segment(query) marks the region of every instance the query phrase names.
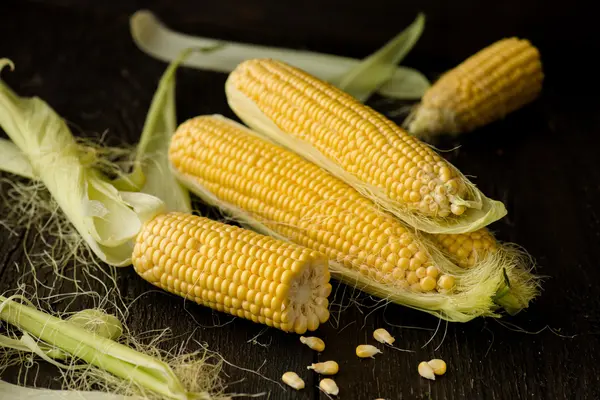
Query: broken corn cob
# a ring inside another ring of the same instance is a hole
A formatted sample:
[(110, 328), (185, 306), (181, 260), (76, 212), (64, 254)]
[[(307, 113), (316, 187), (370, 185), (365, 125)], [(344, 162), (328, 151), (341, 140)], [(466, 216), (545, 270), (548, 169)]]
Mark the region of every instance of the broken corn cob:
[(505, 38), (487, 47), (467, 59), (458, 66), (444, 74), (424, 95), (420, 104), (407, 120), (405, 124), (410, 132), (421, 139), (441, 134), (456, 134), (473, 130), (503, 117), (536, 99), (542, 90), (543, 74), (539, 51), (528, 41), (515, 38)]
[[(338, 279), (378, 296), (431, 313), (452, 321), (466, 321), (478, 315), (492, 315), (497, 306), (492, 299), (500, 289), (505, 290), (505, 284), (501, 261), (485, 261), (470, 269), (464, 269), (455, 265), (437, 251), (426, 246), (401, 221), (382, 211), (351, 187), (319, 167), (288, 150), (264, 139), (241, 125), (219, 116), (204, 116), (191, 119), (180, 125), (173, 137), (169, 151), (169, 157), (174, 173), (182, 183), (208, 203), (223, 209), (236, 219), (263, 233), (286, 239), (328, 255), (330, 262), (330, 270)], [(527, 292), (525, 306), (533, 295)], [(507, 265), (509, 275), (515, 266)]]
[(364, 195), (415, 228), (431, 233), (460, 233), (474, 231), (504, 216), (506, 211), (502, 203), (488, 199), (455, 168), (426, 145), (410, 135), (380, 114), (335, 87), (285, 63), (268, 59), (256, 59), (243, 62), (230, 75), (226, 84), (226, 94), (231, 108), (247, 125), (276, 142), (289, 148), (343, 180)]
[(329, 317), (327, 298), (331, 291), (327, 260), (317, 252), (244, 229), (188, 214), (173, 212), (158, 216), (146, 224), (137, 236), (132, 262), (136, 272), (147, 281), (165, 290), (214, 309), (280, 329), (301, 334), (308, 330), (313, 331)]

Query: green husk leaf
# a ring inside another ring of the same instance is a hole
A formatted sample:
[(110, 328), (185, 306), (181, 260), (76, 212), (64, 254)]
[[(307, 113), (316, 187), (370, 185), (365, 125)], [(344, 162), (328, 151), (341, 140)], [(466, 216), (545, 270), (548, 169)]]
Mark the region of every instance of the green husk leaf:
[[(62, 210), (94, 253), (104, 262), (117, 266), (129, 265), (133, 246), (132, 241), (145, 221), (162, 212), (164, 208), (163, 202), (157, 198), (143, 193), (128, 193), (117, 190), (101, 172), (93, 166), (94, 156), (82, 150), (75, 140), (70, 130), (62, 118), (46, 103), (37, 97), (25, 98), (17, 95), (0, 79), (0, 125), (31, 166), (31, 174), (35, 180), (42, 181)], [(0, 70), (11, 63), (6, 59), (0, 59)]]
[(388, 95), (393, 93), (395, 98), (408, 98), (421, 97), (425, 91), (429, 87), (429, 83), (423, 75), (413, 69), (411, 73), (406, 72), (406, 77), (393, 75), (398, 74), (396, 70), (398, 65), (415, 45), (424, 30), (425, 18), (424, 14), (419, 13), (414, 22), (380, 49), (362, 61), (339, 78), (339, 82), (331, 82), (363, 103), (385, 83), (394, 77), (394, 83), (386, 88)]
[(5, 399), (18, 399), (22, 400), (29, 399), (60, 400), (143, 400), (138, 396), (126, 396), (96, 391), (61, 390), (57, 390), (33, 388), (14, 385), (4, 381), (0, 380), (0, 398)]
[[(58, 348), (73, 357), (84, 361), (124, 379), (132, 381), (167, 398), (174, 399), (188, 399), (189, 395), (185, 390), (169, 366), (163, 362), (129, 348), (114, 341), (89, 331), (72, 322), (55, 317), (40, 311), (28, 304), (26, 299), (21, 296), (12, 296), (8, 298), (0, 295), (0, 318), (24, 332), (23, 338), (30, 338), (25, 344), (36, 346), (38, 341), (32, 340), (30, 335), (34, 336), (47, 345)], [(68, 368), (74, 368), (74, 366), (66, 366), (53, 361), (56, 366)], [(47, 359), (46, 355), (36, 351), (42, 358)]]
[(99, 309), (84, 309), (72, 315), (67, 318), (68, 321), (79, 326), (88, 331), (109, 339), (114, 340), (118, 339), (123, 334), (123, 327), (118, 318)]
[(185, 49), (168, 67), (161, 78), (157, 90), (154, 95), (136, 151), (136, 156), (132, 173), (117, 179), (112, 183), (118, 188), (139, 191), (155, 196), (163, 200), (167, 211), (191, 212), (191, 201), (188, 192), (170, 175), (167, 149), (172, 135), (176, 128), (175, 88), (177, 68), (195, 49)]
[(14, 143), (8, 140), (0, 138), (0, 165), (2, 170), (27, 178), (32, 179), (34, 178), (33, 170), (28, 160)]
[[(218, 50), (209, 54), (199, 54), (191, 56), (182, 63), (186, 66), (206, 70), (228, 73), (232, 71), (243, 61), (254, 58), (268, 58), (280, 60), (303, 70), (323, 80), (335, 84), (350, 71), (355, 71), (365, 61), (341, 56), (290, 49), (262, 46), (189, 35), (174, 31), (165, 26), (153, 13), (147, 10), (138, 10), (130, 17), (130, 32), (134, 42), (140, 50), (152, 57), (167, 62), (174, 61), (185, 48), (220, 46)], [(394, 66), (392, 74), (385, 77), (390, 80), (381, 85), (385, 80), (379, 76), (376, 81), (380, 94), (399, 99), (419, 99), (430, 85), (427, 79), (419, 72), (411, 68), (400, 66)], [(390, 46), (390, 55), (403, 53), (401, 47)], [(417, 32), (418, 26), (414, 26), (414, 31), (408, 31), (414, 36)], [(381, 59), (391, 61), (394, 57)], [(405, 44), (409, 47), (410, 41), (406, 40)]]

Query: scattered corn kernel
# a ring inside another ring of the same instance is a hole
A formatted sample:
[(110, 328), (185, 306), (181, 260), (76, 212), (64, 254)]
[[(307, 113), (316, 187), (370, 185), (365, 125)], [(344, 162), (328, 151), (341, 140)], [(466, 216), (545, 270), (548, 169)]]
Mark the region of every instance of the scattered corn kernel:
[(374, 339), (381, 343), (383, 343), (391, 345), (395, 340), (395, 338), (386, 330), (382, 328), (381, 328), (374, 330), (373, 335)]
[(307, 369), (311, 369), (320, 374), (325, 375), (332, 375), (336, 374), (339, 370), (339, 366), (337, 362), (333, 361), (325, 361), (327, 362), (318, 363), (314, 363), (307, 367)]
[(319, 384), (319, 387), (326, 393), (332, 395), (336, 395), (336, 397), (339, 393), (339, 388), (335, 382), (335, 381), (329, 378), (324, 378), (326, 379), (321, 380)]
[(432, 368), (435, 375), (441, 375), (445, 374), (447, 367), (446, 362), (440, 359), (433, 359), (428, 362), (428, 365)]
[(434, 372), (432, 368), (427, 362), (423, 361), (418, 366), (418, 371), (419, 375), (426, 379), (435, 380), (435, 376)]
[(325, 349), (325, 345), (324, 341), (317, 337), (306, 337), (302, 336), (301, 335), (300, 340), (301, 343), (306, 345), (313, 350), (320, 352), (321, 352)]
[(297, 390), (303, 389), (305, 386), (305, 382), (294, 372), (289, 371), (285, 373), (284, 373), (281, 380), (289, 386)]
[(377, 354), (381, 353), (383, 352), (376, 347), (372, 345), (358, 345), (356, 349), (356, 355), (361, 358), (365, 358), (372, 357)]

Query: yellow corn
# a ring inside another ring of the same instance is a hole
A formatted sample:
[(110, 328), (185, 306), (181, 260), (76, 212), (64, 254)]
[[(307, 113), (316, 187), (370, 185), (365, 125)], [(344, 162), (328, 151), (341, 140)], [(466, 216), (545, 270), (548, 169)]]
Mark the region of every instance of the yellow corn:
[(496, 120), (534, 100), (542, 90), (543, 75), (539, 52), (529, 41), (516, 38), (508, 38), (499, 41), (483, 49), (443, 75), (424, 95), (421, 103), (407, 121), (408, 130), (418, 137), (427, 137), (439, 134), (453, 134), (471, 131)]
[(475, 230), (503, 216), (506, 212), (502, 204), (496, 204), (498, 216), (482, 208), (483, 196), (460, 172), (428, 146), (412, 136), (383, 116), (337, 88), (285, 63), (268, 59), (256, 59), (243, 62), (231, 73), (226, 84), (226, 91), (231, 108), (250, 127), (324, 168), (414, 227), (432, 233), (445, 231), (440, 225), (456, 223), (457, 217), (471, 209), (477, 216), (467, 215), (463, 217), (480, 219), (477, 226), (470, 225), (460, 228), (458, 233)]
[(460, 266), (464, 268), (471, 268), (485, 256), (494, 252), (498, 249), (498, 244), (493, 236), (487, 229), (484, 228), (474, 232), (462, 234), (446, 234), (430, 235), (436, 245), (444, 251)]
[(454, 279), (440, 272), (433, 262), (426, 249), (400, 221), (376, 209), (372, 203), (346, 184), (310, 162), (283, 148), (263, 140), (235, 122), (221, 118), (205, 116), (188, 120), (178, 128), (172, 139), (169, 154), (175, 173), (197, 193), (212, 193), (218, 200), (248, 212), (278, 234), (299, 244), (326, 254), (330, 259), (375, 281), (419, 292), (448, 291), (454, 284)]
[(308, 330), (314, 330), (329, 318), (327, 298), (331, 290), (326, 259), (317, 252), (250, 231), (204, 218), (182, 213), (173, 212), (156, 217), (146, 224), (137, 236), (132, 259), (135, 271), (147, 281), (163, 289), (211, 308), (287, 331), (294, 331), (301, 334)]

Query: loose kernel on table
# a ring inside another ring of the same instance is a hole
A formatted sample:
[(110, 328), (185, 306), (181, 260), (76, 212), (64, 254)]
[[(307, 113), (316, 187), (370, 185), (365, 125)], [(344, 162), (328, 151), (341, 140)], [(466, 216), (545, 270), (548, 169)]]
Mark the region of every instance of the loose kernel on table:
[(395, 338), (386, 330), (382, 328), (381, 328), (374, 330), (373, 335), (374, 339), (381, 343), (387, 344), (391, 345), (395, 340)]
[(358, 345), (356, 349), (356, 355), (361, 358), (369, 358), (369, 357), (373, 358), (373, 356), (379, 353), (383, 352), (374, 346), (370, 345)]
[(301, 335), (300, 340), (301, 343), (306, 345), (313, 350), (320, 352), (321, 352), (325, 349), (325, 345), (324, 341), (317, 337), (306, 337), (302, 336)]
[(339, 366), (337, 362), (333, 361), (325, 361), (327, 362), (318, 363), (314, 363), (307, 367), (307, 369), (311, 369), (320, 374), (325, 375), (332, 375), (336, 374), (339, 370)]
[(339, 393), (339, 389), (337, 385), (334, 380), (328, 378), (322, 379), (319, 384), (319, 386), (324, 392), (328, 394), (337, 396)]
[(428, 362), (428, 364), (432, 369), (435, 375), (442, 375), (446, 373), (447, 367), (446, 362), (440, 359), (433, 359)]
[(297, 390), (304, 389), (305, 385), (304, 381), (294, 372), (289, 371), (285, 373), (284, 373), (281, 380), (289, 386)]
[(427, 362), (423, 361), (418, 366), (418, 371), (419, 375), (426, 379), (435, 380), (435, 376), (434, 372), (432, 368)]

